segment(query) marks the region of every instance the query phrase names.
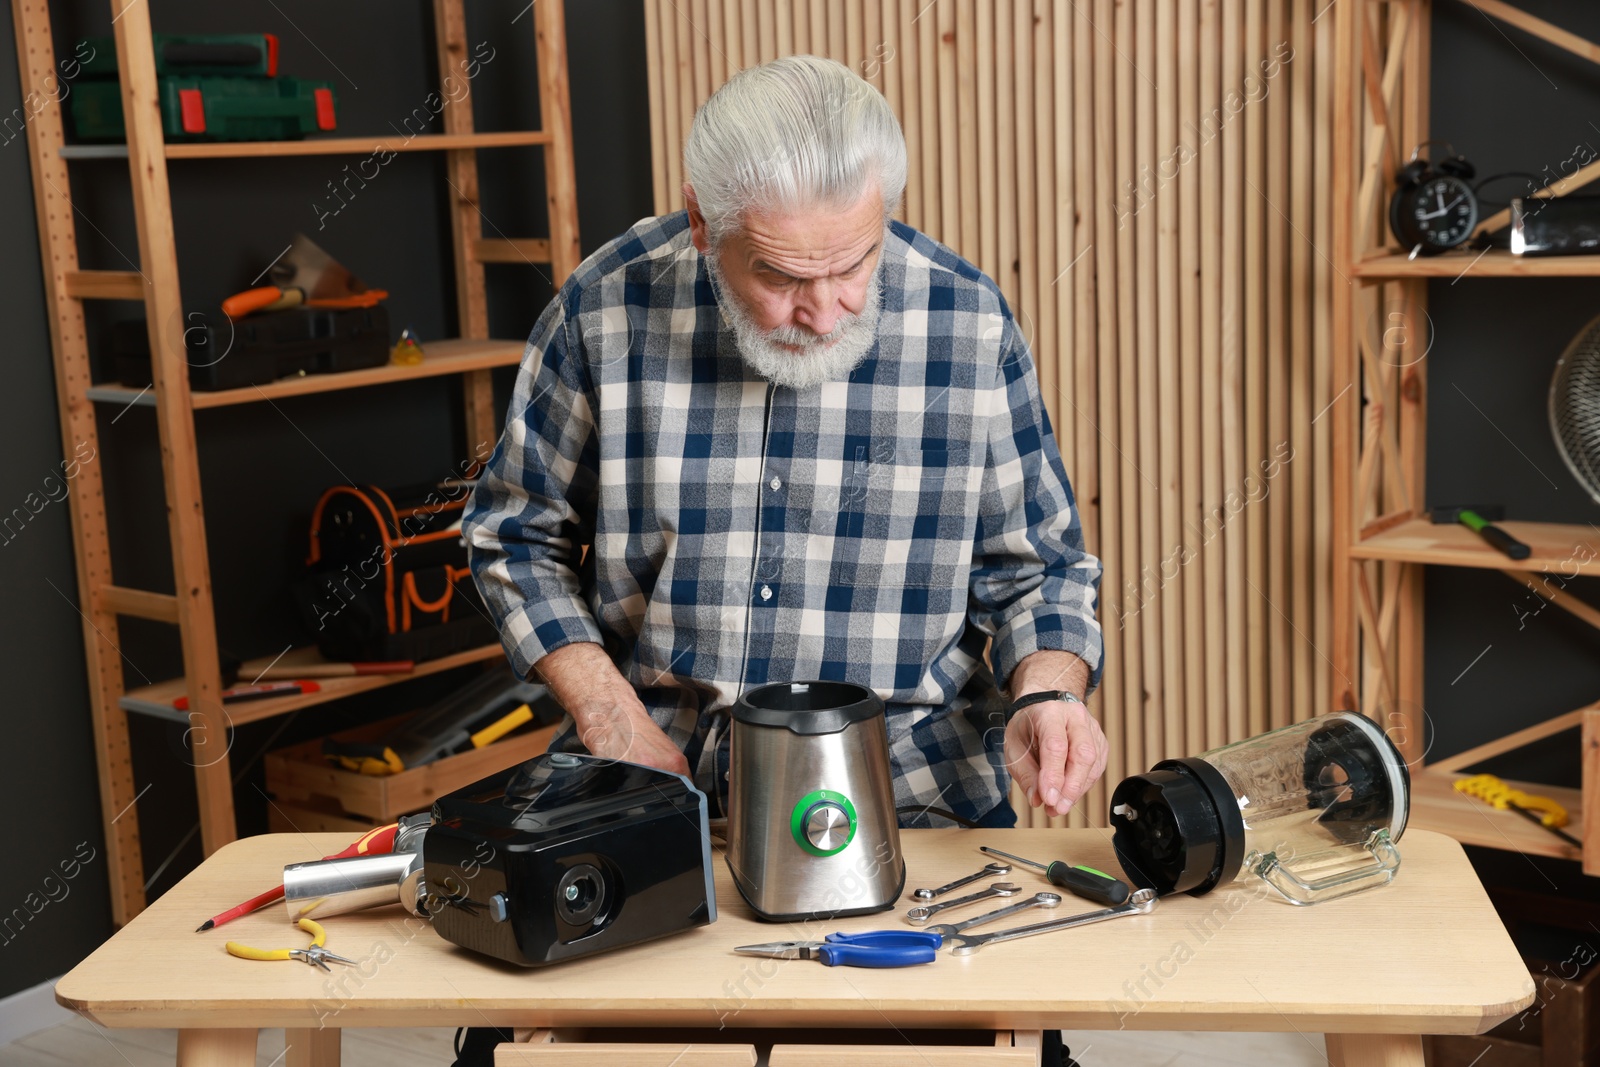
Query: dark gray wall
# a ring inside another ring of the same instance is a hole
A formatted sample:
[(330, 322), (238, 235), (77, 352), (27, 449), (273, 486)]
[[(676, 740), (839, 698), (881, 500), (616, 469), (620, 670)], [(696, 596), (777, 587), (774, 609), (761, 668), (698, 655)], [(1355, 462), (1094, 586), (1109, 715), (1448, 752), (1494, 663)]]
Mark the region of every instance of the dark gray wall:
[[(1508, 518), (1600, 524), (1600, 508), (1569, 474), (1553, 443), (1546, 412), (1551, 372), (1568, 341), (1600, 311), (1600, 280), (1472, 280), (1432, 282), (1428, 298), (1435, 340), (1429, 356), (1428, 502), (1432, 503), (1489, 502), (1505, 504)], [(1435, 755), (1455, 751), (1592, 701), (1600, 693), (1600, 634), (1555, 607), (1539, 610), (1540, 600), (1496, 572), (1431, 567), (1427, 572), (1426, 708), (1436, 730)], [(1600, 68), (1489, 19), (1467, 4), (1435, 6), (1432, 129), (1475, 163), (1481, 178), (1509, 170), (1559, 175), (1600, 152)], [(1578, 753), (1575, 733), (1498, 762), (1499, 772), (1576, 784)], [(1590, 39), (1600, 36), (1600, 9), (1582, 0), (1522, 0), (1519, 6)], [(1525, 177), (1486, 186), (1484, 195), (1502, 200), (1528, 187)], [(1594, 602), (1598, 583), (1575, 582), (1570, 590)]]
[[(1570, 475), (1553, 443), (1545, 411), (1552, 369), (1567, 344), (1600, 310), (1600, 279), (1471, 280), (1431, 282), (1428, 301), (1435, 339), (1429, 356), (1428, 503), (1504, 503), (1509, 518), (1600, 525), (1600, 508)], [(1580, 706), (1600, 697), (1600, 634), (1580, 622), (1494, 571), (1435, 567), (1426, 571), (1425, 711), (1432, 727), (1433, 759)], [(1466, 154), (1483, 178), (1507, 170), (1557, 177), (1600, 155), (1600, 68), (1490, 19), (1468, 4), (1436, 4), (1433, 23), (1432, 132)], [(1577, 865), (1483, 850), (1473, 856), (1485, 878), (1543, 892), (1600, 895), (1594, 879), (1583, 879)], [(1481, 767), (1500, 775), (1576, 786), (1579, 781), (1579, 739), (1574, 730)], [(1519, 7), (1592, 40), (1600, 36), (1600, 9), (1585, 0), (1518, 0)], [(1485, 187), (1485, 196), (1502, 200), (1528, 189), (1526, 176)], [(1593, 603), (1600, 602), (1600, 581), (1574, 581), (1567, 590)]]
[[(0, 916), (30, 904), (40, 910), (0, 950), (0, 996), (65, 971), (111, 932), (67, 508), (53, 503), (0, 551), (0, 588), (5, 591), (0, 673), (8, 681), (0, 770), (8, 808), (28, 829), (13, 833), (0, 875)], [(238, 656), (269, 655), (306, 640), (286, 592), (304, 554), (308, 513), (323, 487), (345, 481), (409, 484), (442, 478), (465, 454), (457, 382), (436, 380), (201, 413), (198, 419), (210, 551), (222, 644)], [(431, 152), (399, 155), (339, 207), (327, 188), (355, 158), (323, 156), (271, 161), (185, 161), (170, 167), (184, 307), (214, 316), (220, 298), (248, 284), (301, 229), (370, 284), (388, 288), (393, 333), (413, 324), (424, 339), (454, 333), (455, 311), (444, 160)], [(437, 86), (428, 5), (369, 0), (336, 4), (163, 0), (153, 8), (154, 27), (169, 32), (276, 32), (282, 44), (281, 73), (331, 80), (338, 95), (341, 133), (391, 136)], [(568, 3), (569, 53), (581, 228), (586, 253), (650, 212), (650, 170), (642, 12), (634, 0), (586, 0)], [(58, 471), (62, 455), (25, 140), (0, 145), (0, 265), (10, 370), (0, 436), (0, 501), (7, 513)], [(118, 582), (155, 589), (172, 588), (154, 419), (144, 408), (100, 415), (101, 449)], [(150, 787), (136, 807), (154, 896), (200, 860), (191, 773), (178, 728), (134, 718), (135, 781)], [(468, 39), (495, 49), (472, 83), (478, 129), (537, 128), (531, 17), (515, 5), (470, 4)], [(264, 749), (420, 703), (453, 681), (441, 677), (236, 731), (232, 748), (241, 831), (266, 829), (258, 756)], [(81, 262), (87, 268), (128, 269), (138, 253), (124, 162), (73, 163)], [(480, 153), (485, 236), (546, 236), (542, 166), (535, 148)], [(490, 267), (491, 327), (496, 336), (523, 337), (551, 295), (547, 267)], [(178, 672), (178, 648), (172, 628), (129, 620), (118, 635), (130, 686)], [(111, 5), (88, 0), (51, 3), (58, 54), (67, 55), (81, 38), (110, 33)], [(0, 116), (20, 102), (10, 18), (0, 23)], [(142, 314), (136, 305), (90, 304), (92, 350), (103, 354), (113, 321)], [(82, 842), (97, 854), (69, 884), (55, 870)]]
[[(102, 852), (97, 785), (90, 743), (90, 725), (67, 504), (52, 502), (0, 548), (0, 670), (8, 692), (0, 713), (0, 777), (5, 805), (15, 823), (7, 862), (0, 864), (0, 921), (22, 908), (24, 925), (0, 933), (0, 995), (59, 973), (93, 948), (110, 932), (103, 855), (81, 868), (69, 883), (57, 864), (74, 861), (79, 843)], [(52, 364), (26, 146), (20, 138), (0, 147), (0, 299), (7, 333), (6, 400), (0, 426), (0, 512), (8, 514), (34, 494), (47, 500), (46, 477), (60, 477), (63, 452), (56, 414)], [(17, 102), (16, 53), (9, 16), (0, 21), (0, 109), (7, 114)]]

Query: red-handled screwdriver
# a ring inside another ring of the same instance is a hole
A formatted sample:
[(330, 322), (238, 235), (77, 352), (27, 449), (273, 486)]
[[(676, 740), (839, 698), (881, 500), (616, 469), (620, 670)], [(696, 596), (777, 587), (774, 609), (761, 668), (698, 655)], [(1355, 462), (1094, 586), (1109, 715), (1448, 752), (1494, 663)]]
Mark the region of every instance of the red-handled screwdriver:
[(1107, 906), (1118, 906), (1128, 899), (1130, 891), (1126, 883), (1099, 870), (1080, 865), (1070, 865), (1063, 861), (1054, 861), (1047, 865), (987, 847), (980, 847), (980, 851), (1042, 870), (1051, 883), (1067, 889), (1076, 895)]
[[(386, 854), (393, 851), (398, 824), (392, 823), (368, 832), (352, 844), (340, 852), (324, 857), (324, 859), (339, 859), (371, 854)], [(284, 896), (285, 888), (281, 885), (266, 891), (207, 920), (198, 927), (196, 932), (207, 931), (273, 903)]]

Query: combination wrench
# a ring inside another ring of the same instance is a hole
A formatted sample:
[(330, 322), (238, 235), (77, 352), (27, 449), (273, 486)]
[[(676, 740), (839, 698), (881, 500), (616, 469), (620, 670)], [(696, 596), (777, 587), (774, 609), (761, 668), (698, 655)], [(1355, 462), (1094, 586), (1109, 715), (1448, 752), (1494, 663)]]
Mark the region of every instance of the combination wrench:
[(935, 914), (944, 910), (998, 897), (1010, 897), (1021, 891), (1021, 887), (1015, 883), (1005, 882), (995, 882), (987, 889), (942, 903), (910, 908), (906, 914), (907, 921), (915, 925), (923, 925)]
[(1052, 909), (1058, 907), (1063, 898), (1058, 894), (1047, 892), (1040, 892), (1032, 897), (1013, 905), (983, 914), (959, 923), (934, 924), (925, 928), (926, 932), (939, 934), (949, 938), (967, 929), (998, 920), (1028, 909), (1036, 908)]
[(915, 890), (912, 895), (917, 901), (930, 901), (948, 892), (976, 881), (987, 875), (1000, 876), (1011, 872), (1012, 867), (1009, 863), (991, 862), (975, 873), (947, 884), (936, 889), (927, 889), (923, 888)]
[(954, 955), (971, 955), (985, 945), (1077, 927), (1129, 915), (1146, 914), (1154, 910), (1160, 900), (1152, 889), (1140, 889), (1132, 894), (1126, 903), (1113, 907), (981, 935), (956, 934), (949, 940)]

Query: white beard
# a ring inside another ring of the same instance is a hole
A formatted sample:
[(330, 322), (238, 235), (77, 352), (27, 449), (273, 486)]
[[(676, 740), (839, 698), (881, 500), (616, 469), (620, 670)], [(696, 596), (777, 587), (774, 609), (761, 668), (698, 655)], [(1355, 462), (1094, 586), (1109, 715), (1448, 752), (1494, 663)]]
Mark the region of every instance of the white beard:
[[(733, 331), (739, 355), (748, 367), (774, 384), (798, 390), (844, 379), (861, 363), (875, 342), (880, 309), (882, 258), (869, 279), (862, 313), (842, 317), (828, 334), (822, 336), (802, 326), (786, 325), (767, 331), (759, 327), (748, 309), (726, 284), (717, 255), (714, 251), (705, 254), (708, 275), (721, 310)], [(779, 346), (783, 344), (800, 346), (798, 351)]]

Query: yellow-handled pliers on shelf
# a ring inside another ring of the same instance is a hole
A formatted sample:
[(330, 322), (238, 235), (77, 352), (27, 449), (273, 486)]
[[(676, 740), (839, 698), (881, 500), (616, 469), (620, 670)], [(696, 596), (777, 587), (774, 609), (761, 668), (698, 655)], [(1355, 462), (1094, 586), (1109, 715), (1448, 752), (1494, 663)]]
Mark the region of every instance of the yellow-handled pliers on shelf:
[(309, 918), (302, 918), (295, 924), (301, 929), (312, 935), (312, 946), (305, 949), (292, 948), (260, 949), (229, 940), (225, 946), (229, 954), (243, 959), (270, 961), (298, 959), (332, 973), (325, 961), (329, 960), (354, 965), (357, 961), (329, 952), (324, 947), (327, 933), (320, 924)]

